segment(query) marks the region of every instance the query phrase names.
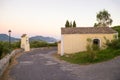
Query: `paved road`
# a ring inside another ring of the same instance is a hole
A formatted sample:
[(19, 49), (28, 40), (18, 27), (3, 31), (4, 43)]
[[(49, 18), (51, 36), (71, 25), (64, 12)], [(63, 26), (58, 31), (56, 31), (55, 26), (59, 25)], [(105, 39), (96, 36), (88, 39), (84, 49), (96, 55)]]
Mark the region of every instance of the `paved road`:
[(57, 48), (44, 48), (39, 49), (35, 49), (29, 52), (28, 52), (17, 59), (18, 60), (18, 64), (13, 67), (10, 72), (11, 77), (15, 80), (120, 80), (120, 57), (118, 57), (110, 61), (100, 63), (96, 64), (86, 65), (80, 65), (72, 64), (62, 61), (60, 61), (53, 57), (52, 54), (57, 52)]

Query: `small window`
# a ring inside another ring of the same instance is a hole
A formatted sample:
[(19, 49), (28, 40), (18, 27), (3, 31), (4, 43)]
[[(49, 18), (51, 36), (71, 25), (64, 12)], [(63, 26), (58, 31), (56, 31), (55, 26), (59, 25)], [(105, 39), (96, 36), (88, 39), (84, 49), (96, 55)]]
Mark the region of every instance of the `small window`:
[(93, 42), (94, 45), (96, 45), (100, 46), (100, 40), (98, 39), (94, 39)]

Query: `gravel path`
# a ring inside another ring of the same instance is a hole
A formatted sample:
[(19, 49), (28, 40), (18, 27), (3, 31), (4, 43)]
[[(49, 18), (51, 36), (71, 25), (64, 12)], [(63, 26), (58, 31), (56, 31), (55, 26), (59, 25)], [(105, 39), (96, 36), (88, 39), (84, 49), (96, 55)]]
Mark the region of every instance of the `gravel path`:
[(58, 60), (52, 56), (52, 54), (57, 53), (57, 48), (53, 47), (55, 48), (45, 48), (35, 49), (29, 52), (28, 52), (17, 59), (18, 63), (18, 64), (13, 67), (10, 72), (10, 76), (15, 80), (120, 80), (120, 57), (116, 57), (115, 59), (105, 62), (95, 64), (87, 65), (80, 65), (72, 64), (62, 61)]

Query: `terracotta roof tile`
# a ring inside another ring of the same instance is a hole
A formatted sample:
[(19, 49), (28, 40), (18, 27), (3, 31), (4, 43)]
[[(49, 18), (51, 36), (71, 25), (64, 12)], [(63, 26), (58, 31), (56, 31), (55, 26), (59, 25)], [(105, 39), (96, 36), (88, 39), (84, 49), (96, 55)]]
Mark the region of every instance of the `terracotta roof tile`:
[(77, 27), (75, 28), (61, 28), (61, 34), (105, 34), (116, 33), (118, 32), (112, 29), (113, 28), (105, 27)]

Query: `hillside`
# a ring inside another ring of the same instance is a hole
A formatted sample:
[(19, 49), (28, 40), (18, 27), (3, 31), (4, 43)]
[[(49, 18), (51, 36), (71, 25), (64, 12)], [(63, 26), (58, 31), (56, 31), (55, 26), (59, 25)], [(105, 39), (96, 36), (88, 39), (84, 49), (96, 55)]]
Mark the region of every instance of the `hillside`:
[[(39, 41), (52, 42), (56, 42), (57, 40), (55, 38), (51, 37), (38, 36), (32, 36), (34, 37), (30, 37), (29, 40), (32, 41)], [(9, 36), (6, 34), (0, 34), (0, 41), (9, 41)], [(11, 41), (13, 42), (21, 40), (18, 38), (11, 37)]]
[[(0, 41), (9, 41), (9, 36), (6, 34), (0, 34)], [(19, 41), (19, 38), (17, 38), (11, 37), (11, 42), (14, 42)]]
[(31, 37), (30, 40), (31, 41), (41, 41), (52, 42), (56, 42), (57, 40), (56, 39), (52, 37), (47, 37), (39, 36), (33, 36), (35, 37)]

